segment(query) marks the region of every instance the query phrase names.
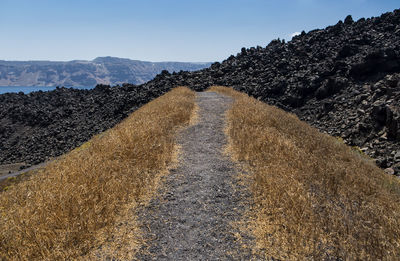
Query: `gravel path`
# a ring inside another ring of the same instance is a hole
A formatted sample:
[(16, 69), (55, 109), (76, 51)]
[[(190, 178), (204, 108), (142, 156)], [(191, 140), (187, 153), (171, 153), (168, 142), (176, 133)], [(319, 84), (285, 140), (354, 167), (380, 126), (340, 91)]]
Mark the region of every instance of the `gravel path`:
[(166, 178), (163, 191), (160, 191), (161, 196), (152, 200), (148, 206), (140, 212), (140, 218), (148, 238), (148, 246), (136, 257), (140, 260), (254, 260), (248, 249), (242, 248), (233, 235), (240, 232), (231, 223), (241, 219), (244, 208), (243, 200), (247, 197), (242, 190), (233, 189), (236, 185), (234, 165), (229, 158), (222, 155), (222, 150), (226, 140), (223, 130), (224, 124), (224, 113), (228, 108), (231, 102), (231, 98), (212, 92), (198, 93), (197, 100), (199, 107), (199, 120), (197, 124), (189, 127), (180, 134), (178, 140), (182, 147), (182, 154), (180, 158), (180, 166), (172, 171)]
[[(44, 167), (49, 163), (47, 162), (42, 162), (44, 163), (37, 164), (25, 169), (19, 170), (15, 170), (14, 166), (11, 171), (11, 168), (9, 167), (8, 169), (7, 165), (4, 165), (0, 166), (0, 173), (2, 173), (3, 170), (6, 171), (9, 169), (10, 169), (10, 173), (6, 174), (1, 174), (0, 176), (0, 181), (8, 178), (13, 177), (26, 173), (30, 171), (36, 170)], [(16, 164), (7, 164), (10, 165), (18, 165)], [(21, 165), (23, 165), (22, 163)]]

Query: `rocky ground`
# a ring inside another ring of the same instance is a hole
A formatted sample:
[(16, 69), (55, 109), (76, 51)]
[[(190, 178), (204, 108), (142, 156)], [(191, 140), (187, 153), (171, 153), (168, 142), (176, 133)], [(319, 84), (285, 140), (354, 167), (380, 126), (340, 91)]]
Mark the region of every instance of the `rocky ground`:
[(243, 48), (239, 54), (230, 57), (221, 63), (215, 63), (210, 68), (197, 72), (180, 74), (172, 77), (180, 84), (185, 84), (199, 90), (214, 84), (229, 86), (269, 103), (294, 113), (300, 118), (323, 131), (335, 136), (340, 136), (350, 145), (358, 147), (367, 154), (376, 159), (377, 164), (389, 173), (400, 174), (400, 9), (375, 18), (361, 19), (356, 22), (349, 16), (335, 25), (301, 34), (295, 37), (289, 42), (274, 40), (266, 48), (259, 47), (247, 49)]
[(221, 85), (230, 86), (268, 103), (294, 113), (312, 125), (329, 134), (342, 137), (347, 144), (358, 147), (367, 154), (376, 159), (377, 164), (389, 173), (400, 175), (400, 9), (376, 17), (355, 21), (349, 16), (335, 25), (301, 34), (288, 42), (275, 40), (265, 47), (242, 48), (241, 52), (220, 63), (214, 63), (209, 68), (194, 72), (183, 72), (170, 74), (164, 71), (153, 80), (140, 86), (129, 85), (114, 88), (100, 87), (92, 91), (57, 90), (48, 94), (38, 93), (28, 95), (16, 94), (0, 95), (0, 163), (11, 163), (22, 161), (33, 163), (39, 162), (50, 156), (59, 155), (88, 139), (92, 135), (113, 125), (139, 106), (178, 85), (186, 85), (200, 92), (212, 85)]
[(82, 144), (94, 135), (114, 126), (134, 110), (166, 92), (169, 88), (145, 89), (145, 85), (141, 87), (126, 84), (122, 87), (113, 87), (98, 85), (94, 90), (79, 90), (62, 88), (49, 92), (36, 92), (26, 95), (22, 93), (13, 93), (0, 95), (0, 164), (6, 164), (24, 162), (26, 166), (42, 162), (50, 158), (58, 156)]

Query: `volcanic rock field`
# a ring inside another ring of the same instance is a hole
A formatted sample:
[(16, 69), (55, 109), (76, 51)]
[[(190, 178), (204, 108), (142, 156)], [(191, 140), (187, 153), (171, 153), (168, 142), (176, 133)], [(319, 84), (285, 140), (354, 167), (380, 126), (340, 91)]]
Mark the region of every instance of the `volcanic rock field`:
[(163, 72), (147, 83), (140, 85), (125, 84), (112, 87), (100, 84), (92, 90), (79, 90), (60, 88), (50, 92), (18, 93), (0, 95), (0, 164), (23, 162), (27, 165), (36, 164), (60, 155), (80, 145), (95, 135), (113, 126), (139, 107), (177, 86), (185, 85), (197, 91), (202, 91), (213, 85), (230, 86), (253, 97), (291, 112), (321, 131), (338, 137), (351, 146), (375, 159), (378, 166), (384, 169), (390, 174), (400, 175), (400, 9), (375, 18), (361, 19), (354, 22), (350, 15), (335, 25), (302, 33), (289, 41), (274, 40), (265, 47), (242, 48), (240, 53), (210, 67), (199, 71), (173, 73)]

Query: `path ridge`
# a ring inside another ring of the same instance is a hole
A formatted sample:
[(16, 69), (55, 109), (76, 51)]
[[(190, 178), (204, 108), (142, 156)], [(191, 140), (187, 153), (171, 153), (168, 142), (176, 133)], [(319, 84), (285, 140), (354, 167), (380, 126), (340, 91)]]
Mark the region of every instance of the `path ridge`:
[(243, 250), (235, 238), (234, 233), (239, 233), (238, 229), (230, 224), (241, 219), (243, 212), (243, 191), (233, 189), (237, 172), (230, 159), (222, 154), (223, 147), (226, 143), (226, 138), (223, 131), (224, 125), (224, 114), (233, 100), (226, 96), (212, 92), (197, 93), (197, 103), (199, 107), (199, 117), (198, 122), (182, 131), (178, 138), (178, 142), (182, 147), (182, 151), (177, 169), (171, 170), (163, 185), (164, 189), (161, 193), (161, 197), (153, 199), (145, 209), (139, 213), (139, 219), (142, 223), (148, 238), (148, 248), (140, 252), (137, 258), (141, 260), (253, 260), (248, 250)]

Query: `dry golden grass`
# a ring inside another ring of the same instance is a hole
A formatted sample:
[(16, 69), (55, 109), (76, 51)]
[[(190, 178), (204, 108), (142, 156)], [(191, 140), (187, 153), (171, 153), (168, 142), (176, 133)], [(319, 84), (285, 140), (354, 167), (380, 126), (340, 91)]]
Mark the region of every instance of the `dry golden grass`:
[(7, 190), (12, 186), (23, 181), (24, 180), (28, 179), (31, 173), (29, 171), (28, 173), (24, 173), (20, 175), (13, 177), (9, 177), (5, 179), (1, 180), (0, 181), (0, 193)]
[(228, 114), (228, 123), (229, 145), (235, 159), (246, 164), (251, 174), (251, 190), (254, 197), (255, 206), (251, 213), (251, 229), (256, 238), (257, 248), (266, 250), (266, 256), (272, 256), (286, 260), (322, 260), (336, 257), (346, 260), (400, 260), (400, 184), (398, 179), (385, 174), (368, 159), (357, 153), (334, 138), (320, 133), (293, 115), (225, 87), (214, 87), (210, 90), (221, 92), (232, 96), (236, 99)]
[[(134, 244), (139, 238), (137, 226), (134, 219), (127, 221), (123, 218), (130, 213), (130, 208), (153, 193), (157, 182), (173, 160), (176, 150), (174, 135), (177, 128), (189, 123), (194, 105), (195, 93), (186, 88), (180, 87), (145, 105), (112, 129), (101, 135), (96, 136), (86, 144), (47, 166), (38, 174), (33, 176), (28, 180), (11, 187), (0, 195), (0, 260), (58, 260), (89, 259), (120, 248), (124, 241)], [(131, 244), (128, 248), (131, 256), (136, 246)], [(98, 245), (106, 246), (99, 251)], [(115, 235), (125, 237), (117, 239)]]

